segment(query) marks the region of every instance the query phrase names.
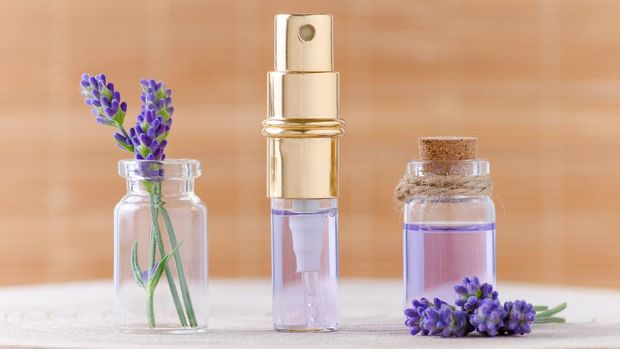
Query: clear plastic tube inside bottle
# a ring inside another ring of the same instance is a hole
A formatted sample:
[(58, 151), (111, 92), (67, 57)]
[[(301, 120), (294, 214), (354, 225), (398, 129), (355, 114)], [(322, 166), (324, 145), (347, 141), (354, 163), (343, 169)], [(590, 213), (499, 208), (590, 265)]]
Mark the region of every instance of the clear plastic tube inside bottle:
[(337, 207), (335, 199), (310, 200), (290, 199), (272, 199), (273, 284), (274, 292), (273, 312), (275, 329), (285, 331), (327, 331), (336, 329), (338, 325), (338, 286)]

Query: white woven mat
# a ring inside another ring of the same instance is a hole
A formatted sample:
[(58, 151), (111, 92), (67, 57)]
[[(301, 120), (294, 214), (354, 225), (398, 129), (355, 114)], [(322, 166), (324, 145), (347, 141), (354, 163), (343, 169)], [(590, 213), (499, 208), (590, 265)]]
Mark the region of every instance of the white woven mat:
[(569, 301), (569, 307), (565, 314), (570, 323), (559, 325), (543, 325), (535, 327), (533, 335), (518, 337), (489, 338), (475, 337), (452, 339), (410, 336), (402, 323), (401, 296), (402, 283), (397, 280), (345, 280), (342, 284), (342, 329), (334, 333), (302, 334), (275, 333), (272, 329), (270, 311), (270, 282), (266, 280), (213, 280), (210, 286), (210, 311), (209, 332), (197, 335), (131, 335), (116, 332), (111, 324), (112, 284), (104, 281), (4, 288), (0, 289), (0, 347), (77, 348), (269, 348), (277, 347), (338, 348), (382, 347), (397, 348), (453, 348), (459, 345), (472, 345), (479, 348), (620, 348), (620, 291), (537, 286), (518, 284), (499, 285), (502, 299), (525, 298), (532, 303), (554, 305), (564, 301)]

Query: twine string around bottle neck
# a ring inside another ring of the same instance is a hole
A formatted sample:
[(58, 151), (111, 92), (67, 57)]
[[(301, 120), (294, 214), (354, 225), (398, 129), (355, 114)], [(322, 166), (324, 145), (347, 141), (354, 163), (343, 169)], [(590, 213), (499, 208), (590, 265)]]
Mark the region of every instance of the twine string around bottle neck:
[(403, 176), (395, 190), (395, 200), (401, 205), (417, 198), (428, 198), (432, 197), (441, 198), (451, 196), (475, 196), (492, 195), (493, 184), (489, 175), (476, 175), (472, 176), (456, 175), (446, 175), (426, 174), (423, 176), (415, 175), (407, 173)]

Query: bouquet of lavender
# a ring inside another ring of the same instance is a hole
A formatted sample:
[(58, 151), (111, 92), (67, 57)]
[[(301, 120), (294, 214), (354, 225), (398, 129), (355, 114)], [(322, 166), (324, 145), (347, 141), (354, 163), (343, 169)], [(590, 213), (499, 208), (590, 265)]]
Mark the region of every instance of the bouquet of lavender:
[[(149, 160), (140, 164), (140, 175), (146, 179), (145, 184), (150, 196), (151, 226), (148, 265), (146, 271), (140, 267), (138, 261), (138, 241), (133, 242), (130, 263), (136, 284), (145, 290), (146, 298), (146, 311), (149, 328), (156, 326), (153, 301), (155, 290), (163, 274), (167, 280), (179, 320), (183, 327), (198, 327), (182, 262), (179, 251), (183, 242), (177, 242), (172, 222), (162, 199), (161, 188), (161, 179), (163, 175), (162, 162), (165, 158), (165, 150), (174, 112), (171, 99), (171, 90), (165, 88), (164, 83), (153, 80), (142, 80), (140, 84), (142, 89), (142, 105), (135, 126), (126, 131), (123, 125), (128, 105), (121, 100), (120, 94), (111, 82), (107, 82), (104, 74), (93, 76), (83, 74), (80, 83), (83, 96), (87, 105), (91, 107), (97, 122), (103, 125), (114, 126), (117, 130), (113, 137), (120, 148), (131, 153), (138, 160)], [(162, 237), (162, 228), (158, 222), (161, 215), (170, 243), (171, 251), (166, 251)], [(178, 276), (181, 294), (180, 298), (169, 263), (174, 260)], [(158, 251), (161, 259), (156, 261)]]
[(567, 305), (563, 303), (551, 309), (545, 306), (534, 306), (522, 300), (510, 301), (501, 304), (498, 298), (498, 292), (493, 290), (493, 286), (487, 283), (481, 284), (477, 277), (465, 278), (462, 283), (453, 287), (458, 297), (454, 306), (436, 298), (431, 302), (424, 298), (412, 301), (413, 307), (405, 310), (405, 324), (413, 335), (417, 334), (447, 337), (462, 337), (474, 331), (486, 336), (526, 334), (531, 332), (531, 325), (535, 323), (560, 323), (566, 320), (555, 315), (564, 310)]

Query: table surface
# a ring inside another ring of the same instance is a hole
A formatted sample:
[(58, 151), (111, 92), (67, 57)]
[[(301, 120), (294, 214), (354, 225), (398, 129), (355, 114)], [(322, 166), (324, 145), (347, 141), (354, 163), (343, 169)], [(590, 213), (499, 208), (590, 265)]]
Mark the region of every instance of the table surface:
[(113, 298), (112, 284), (108, 281), (83, 282), (0, 288), (0, 347), (75, 348), (193, 348), (302, 347), (315, 348), (333, 347), (337, 348), (382, 347), (450, 348), (464, 344), (473, 344), (478, 348), (516, 347), (539, 348), (620, 348), (620, 291), (612, 290), (519, 284), (499, 284), (502, 299), (524, 298), (533, 303), (555, 305), (566, 300), (570, 304), (564, 314), (569, 323), (561, 324), (537, 325), (529, 336), (490, 338), (476, 336), (454, 339), (417, 336), (410, 336), (403, 322), (401, 303), (401, 282), (397, 280), (343, 280), (342, 285), (342, 325), (339, 331), (332, 333), (277, 333), (272, 330), (270, 310), (270, 281), (262, 279), (218, 279), (210, 283), (210, 315), (208, 332), (203, 334), (179, 335), (136, 335), (117, 332), (112, 325), (111, 305)]

